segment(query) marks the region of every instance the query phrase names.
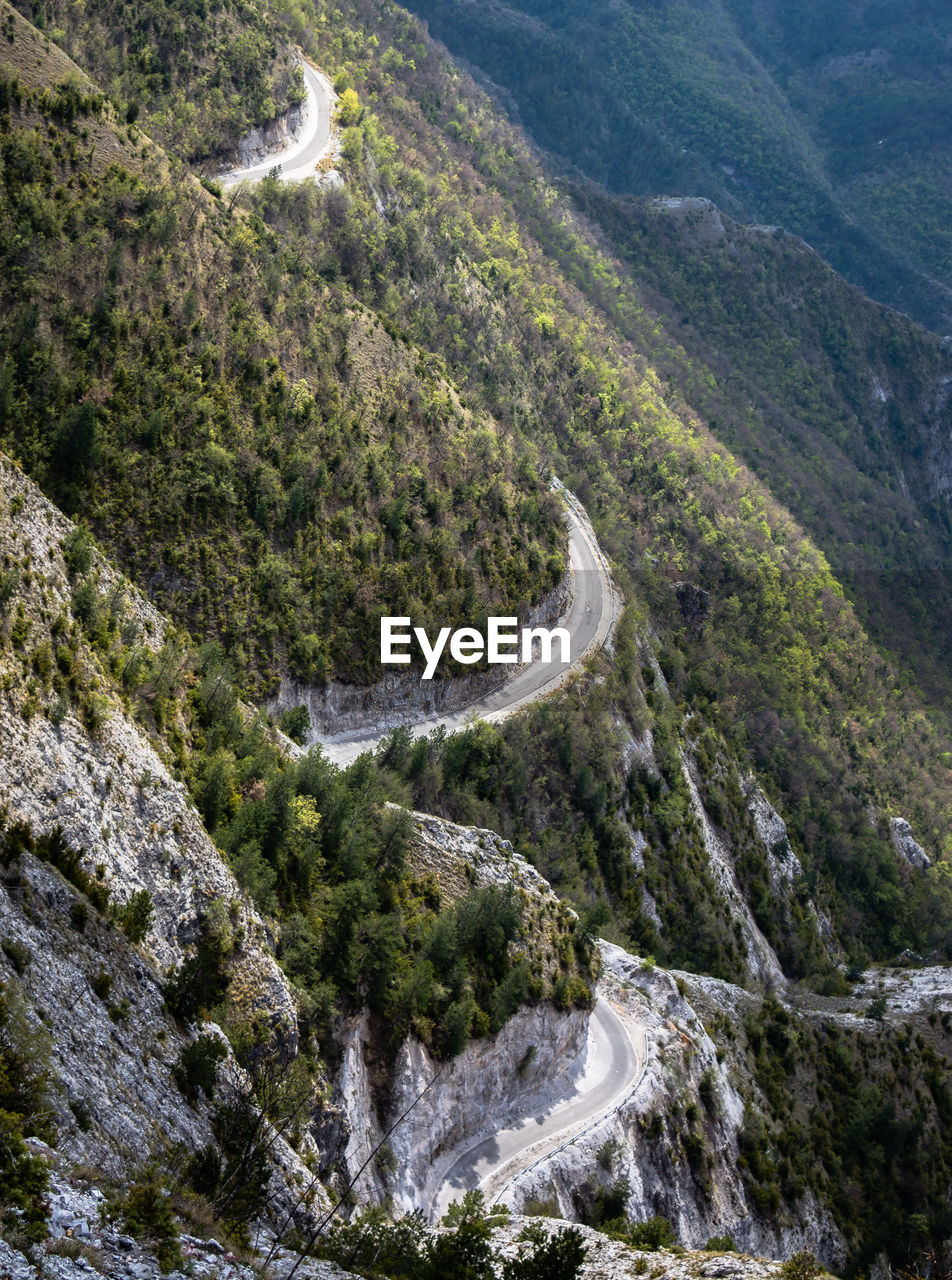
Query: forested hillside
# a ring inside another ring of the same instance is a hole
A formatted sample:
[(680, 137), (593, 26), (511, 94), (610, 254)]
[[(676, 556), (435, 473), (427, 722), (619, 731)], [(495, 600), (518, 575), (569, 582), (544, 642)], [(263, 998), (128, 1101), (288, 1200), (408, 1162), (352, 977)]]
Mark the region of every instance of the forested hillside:
[(952, 617), (952, 508), (949, 489), (952, 431), (948, 384), (952, 364), (947, 345), (910, 321), (862, 298), (799, 240), (782, 232), (743, 227), (701, 200), (615, 200), (585, 183), (567, 187), (580, 207), (600, 223), (637, 281), (647, 309), (640, 312), (613, 307), (617, 324), (648, 349), (669, 383), (680, 387), (719, 438), (737, 452), (800, 521), (823, 550), (857, 611), (878, 642), (947, 716), (952, 703), (946, 652)]
[(311, 234), (326, 243), (324, 261), (276, 236), (257, 211), (229, 209), (62, 62), (55, 87), (31, 86), (39, 37), (25, 24), (10, 29), (3, 86), (2, 333), (6, 353), (0, 372), (0, 440), (64, 507), (87, 521), (158, 601), (205, 638), (219, 636), (259, 690), (272, 687), (279, 670), (316, 681), (335, 671), (369, 681), (374, 676), (379, 613), (411, 613), (434, 629), (445, 620), (518, 607), (543, 596), (562, 576), (561, 536), (556, 511), (528, 451), (463, 404), (438, 367), (360, 307), (343, 274), (342, 262), (362, 276), (348, 227), (346, 195), (301, 193), (315, 204)]
[[(110, 104), (81, 94), (73, 111), (29, 88), (8, 88), (9, 155), (31, 146), (43, 166), (5, 168), (9, 225), (34, 217), (38, 226), (88, 225), (83, 251), (57, 235), (38, 237), (10, 260), (8, 321), (20, 336), (7, 367), (7, 442), (72, 512), (85, 516), (141, 582), (201, 638), (218, 633), (240, 671), (371, 676), (379, 611), (458, 616), (489, 604), (492, 589), (527, 599), (559, 574), (554, 511), (528, 461), (536, 450), (581, 492), (618, 567), (635, 624), (660, 628), (663, 666), (698, 738), (706, 728), (763, 775), (782, 804), (812, 885), (846, 926), (844, 941), (886, 956), (906, 945), (931, 947), (943, 933), (917, 896), (948, 893), (944, 871), (912, 879), (898, 867), (884, 823), (896, 811), (909, 818), (934, 855), (944, 854), (949, 812), (948, 745), (865, 635), (824, 560), (773, 497), (689, 409), (689, 388), (661, 380), (646, 349), (622, 330), (618, 316), (643, 316), (645, 306), (623, 273), (573, 219), (517, 140), (397, 11), (370, 7), (315, 31), (329, 69), (357, 88), (363, 115), (349, 131), (347, 192), (266, 182), (230, 209), (136, 138), (127, 167), (93, 168), (94, 128), (115, 136)], [(569, 831), (592, 846), (596, 866), (617, 864), (608, 790), (585, 802), (570, 788)], [(634, 649), (617, 708), (630, 724), (652, 723), (677, 755), (685, 729), (660, 706), (646, 709)], [(711, 595), (704, 625), (686, 625), (670, 583), (688, 577)], [(358, 364), (370, 331), (383, 345), (382, 384), (404, 389), (384, 400)], [(621, 766), (610, 734), (591, 766), (604, 779)], [(704, 965), (689, 928), (670, 958)], [(688, 813), (673, 809), (662, 842), (675, 849)], [(481, 554), (463, 554), (482, 521), (489, 521)], [(348, 387), (339, 382), (349, 356), (359, 366)], [(224, 269), (236, 287), (218, 288)]]
[(616, 193), (704, 195), (741, 220), (779, 224), (810, 241), (840, 272), (876, 298), (908, 312), (941, 332), (947, 331), (950, 306), (948, 143), (952, 112), (949, 49), (942, 5), (924, 0), (911, 5), (811, 3), (793, 8), (770, 0), (703, 3), (573, 5), (556, 0), (527, 0), (506, 6), (415, 0), (409, 7), (429, 22), (431, 34), (501, 87), (536, 141)]
[[(788, 978), (831, 996), (849, 990), (848, 973), (905, 951), (950, 960), (952, 763), (945, 639), (949, 615), (949, 352), (925, 329), (867, 300), (789, 235), (746, 231), (709, 205), (623, 204), (579, 178), (564, 184), (402, 7), (380, 0), (289, 7), (278, 17), (207, 7), (196, 15), (184, 0), (154, 14), (109, 4), (41, 16), (65, 52), (7, 7), (0, 44), (0, 444), (181, 629), (147, 654), (99, 583), (87, 535), (65, 546), (71, 605), (62, 622), (25, 602), (50, 587), (9, 541), (1, 584), (14, 710), (26, 722), (78, 715), (94, 735), (108, 707), (138, 720), (190, 793), (207, 829), (275, 934), (303, 1023), (327, 1052), (335, 1018), (368, 1007), (384, 1060), (410, 1028), (443, 1057), (502, 1025), (523, 1000), (584, 1005), (595, 933), (671, 965), (763, 987), (748, 939), (759, 936)], [(401, 730), (343, 774), (315, 752), (298, 760), (247, 711), (284, 677), (374, 683), (379, 616), (404, 613), (431, 630), (534, 604), (563, 578), (564, 536), (550, 470), (585, 502), (626, 603), (611, 645), (564, 691), (505, 723), (414, 742)], [(552, 933), (552, 963), (521, 962), (511, 946), (530, 927), (515, 901), (481, 887), (452, 908), (405, 870), (406, 828), (387, 800), (498, 831), (547, 876), (582, 920)], [(265, 181), (227, 194), (188, 168), (281, 105), (269, 81), (296, 40), (344, 94), (341, 183)], [(238, 116), (208, 70), (246, 31), (273, 43)], [(866, 1258), (885, 1183), (864, 1181), (848, 1219), (856, 1259)], [(786, 120), (810, 174), (823, 176), (813, 141), (768, 84), (758, 118)], [(844, 1138), (818, 1142), (817, 1194), (840, 1195)], [(899, 856), (890, 824), (904, 817), (934, 865), (924, 868)], [(768, 1095), (791, 1049), (779, 1031), (762, 1051)], [(160, 71), (109, 56), (119, 38), (153, 49)], [(782, 820), (783, 837), (766, 842), (752, 815), (755, 796)], [(711, 857), (716, 846), (735, 870), (739, 901), (730, 898)], [(933, 1170), (924, 1239), (944, 1231)], [(196, 61), (155, 33), (192, 29)], [(806, 1187), (792, 1157), (783, 1193), (792, 1204)], [(173, 127), (187, 101), (195, 129)]]
[(191, 163), (207, 163), (233, 147), (251, 127), (271, 120), (304, 98), (291, 33), (280, 23), (269, 22), (261, 8), (244, 0), (214, 8), (148, 2), (125, 7), (120, 15), (109, 2), (77, 5), (52, 0), (28, 1), (16, 7), (41, 31), (71, 54), (94, 79), (121, 100), (121, 118), (132, 125), (145, 113), (151, 138), (173, 146), (175, 153)]

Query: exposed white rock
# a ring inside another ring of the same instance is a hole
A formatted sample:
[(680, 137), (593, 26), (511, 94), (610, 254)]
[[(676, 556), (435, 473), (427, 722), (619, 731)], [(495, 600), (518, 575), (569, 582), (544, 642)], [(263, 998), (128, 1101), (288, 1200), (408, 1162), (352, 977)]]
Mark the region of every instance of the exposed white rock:
[(663, 930), (663, 924), (658, 909), (656, 900), (646, 887), (642, 886), (641, 896), (642, 910), (645, 916), (660, 934)]
[(739, 922), (746, 951), (749, 972), (755, 981), (765, 986), (781, 986), (785, 984), (785, 978), (775, 953), (758, 926), (737, 881), (732, 854), (711, 822), (701, 799), (696, 778), (696, 767), (692, 759), (682, 752), (682, 765), (693, 808), (702, 832), (710, 871), (735, 921)]
[(898, 855), (911, 866), (923, 870), (931, 866), (931, 860), (915, 839), (910, 824), (903, 817), (895, 817), (890, 820), (890, 830), (892, 841)]
[[(161, 971), (181, 961), (186, 946), (197, 939), (202, 914), (214, 900), (228, 905), (234, 930), (242, 932), (248, 1011), (258, 1007), (292, 1036), (297, 1021), (288, 984), (267, 948), (264, 926), (204, 829), (182, 783), (173, 779), (157, 751), (115, 698), (107, 698), (107, 717), (94, 737), (71, 711), (57, 726), (41, 713), (24, 719), (22, 697), (14, 693), (0, 700), (0, 803), (7, 806), (9, 819), (26, 821), (38, 834), (59, 825), (69, 843), (81, 853), (85, 870), (92, 876), (98, 866), (115, 901), (125, 902), (139, 889), (150, 893), (155, 916), (146, 943)], [(0, 523), (0, 546), (20, 554), (28, 547), (40, 582), (27, 599), (31, 645), (49, 634), (49, 621), (57, 612), (70, 613), (71, 588), (60, 543), (74, 528), (11, 463), (0, 459), (0, 486), (11, 508), (17, 498), (20, 510)], [(123, 589), (132, 618), (142, 627), (142, 642), (155, 649), (162, 643), (167, 625), (152, 606), (97, 557), (100, 592), (108, 597)], [(0, 658), (2, 668), (18, 659)]]
[(444, 1176), (459, 1154), (460, 1146), (491, 1135), (519, 1118), (564, 1097), (584, 1068), (589, 1014), (576, 1010), (563, 1014), (548, 1003), (522, 1009), (495, 1035), (471, 1042), (455, 1059), (441, 1067), (420, 1042), (410, 1037), (400, 1049), (392, 1078), (391, 1122), (404, 1112), (432, 1081), (407, 1121), (389, 1139), (396, 1161), (396, 1171), (389, 1184), (398, 1206), (428, 1210)]
[(548, 882), (522, 855), (515, 852), (511, 843), (491, 830), (464, 826), (423, 813), (415, 812), (413, 816), (415, 829), (411, 859), (417, 873), (430, 868), (442, 883), (454, 887), (459, 895), (475, 884), (505, 887), (511, 885), (537, 898), (558, 902)]
[[(794, 883), (803, 873), (802, 866), (790, 842), (785, 823), (754, 777), (750, 774), (745, 782), (744, 787), (748, 810), (752, 816), (757, 833), (764, 846), (771, 891), (776, 898), (790, 898), (794, 888)], [(831, 920), (810, 899), (808, 906), (817, 931), (832, 956), (836, 959), (841, 958), (842, 952), (835, 940)]]
[[(581, 1234), (586, 1250), (586, 1257), (580, 1272), (580, 1280), (625, 1280), (638, 1275), (648, 1275), (654, 1280), (686, 1280), (689, 1276), (721, 1280), (767, 1280), (779, 1273), (782, 1264), (736, 1253), (708, 1252), (673, 1252), (667, 1249), (645, 1252), (611, 1239), (590, 1228), (576, 1225), (574, 1229)], [(564, 1229), (564, 1223), (548, 1218), (526, 1218), (515, 1216), (492, 1231), (494, 1247), (502, 1258), (516, 1258), (532, 1247), (518, 1239), (528, 1229), (535, 1233), (541, 1230), (550, 1235)]]
[(865, 973), (863, 984), (856, 991), (849, 1005), (858, 1014), (862, 1014), (871, 999), (882, 994), (886, 1000), (886, 1017), (899, 1019), (932, 1013), (952, 1015), (952, 966), (930, 966), (921, 968), (891, 969), (872, 968)]
[[(89, 1280), (99, 1274), (109, 1277), (127, 1277), (131, 1280), (188, 1280), (255, 1280), (261, 1273), (260, 1268), (240, 1263), (228, 1247), (212, 1237), (201, 1237), (185, 1233), (177, 1238), (183, 1265), (164, 1273), (147, 1245), (126, 1234), (118, 1223), (109, 1220), (105, 1193), (86, 1177), (69, 1176), (58, 1154), (37, 1141), (30, 1141), (35, 1153), (44, 1157), (51, 1165), (49, 1238), (31, 1248), (28, 1256), (0, 1238), (0, 1276), (8, 1280)], [(334, 1262), (307, 1259), (295, 1271), (300, 1280), (357, 1280)], [(278, 1280), (288, 1275), (299, 1257), (283, 1250), (269, 1264), (268, 1275)]]
[(680, 197), (657, 197), (650, 202), (650, 207), (664, 213), (678, 217), (685, 226), (690, 237), (701, 243), (727, 240), (727, 231), (719, 209), (713, 202), (703, 197), (682, 196)]
[[(19, 989), (36, 1024), (47, 1027), (54, 1073), (63, 1091), (55, 1098), (62, 1153), (116, 1176), (170, 1143), (183, 1142), (192, 1150), (212, 1140), (205, 1109), (188, 1106), (171, 1073), (185, 1040), (163, 1008), (163, 994), (156, 973), (114, 929), (91, 914), (82, 932), (68, 924), (76, 895), (57, 872), (28, 856), (21, 859), (18, 884), (7, 883), (0, 891), (0, 933), (27, 947), (31, 959), (18, 979), (6, 958), (0, 958), (0, 980)], [(104, 974), (99, 995), (92, 986)]]
[[(520, 1191), (522, 1205), (529, 1197), (544, 1200), (555, 1193), (563, 1213), (573, 1217), (573, 1190), (587, 1180), (594, 1186), (624, 1175), (632, 1186), (627, 1213), (637, 1221), (660, 1213), (672, 1222), (683, 1245), (697, 1249), (715, 1234), (729, 1233), (740, 1249), (781, 1258), (806, 1247), (831, 1264), (843, 1257), (842, 1239), (829, 1214), (808, 1200), (794, 1223), (766, 1224), (749, 1200), (738, 1166), (738, 1134), (743, 1122), (744, 1105), (692, 1003), (692, 990), (713, 994), (718, 1009), (739, 1020), (758, 999), (732, 984), (649, 966), (617, 947), (602, 942), (603, 988), (643, 1029), (648, 1045), (648, 1066), (637, 1092), (616, 1114), (526, 1180)], [(692, 1169), (682, 1144), (691, 1128), (704, 1136), (703, 1164)], [(598, 1165), (598, 1153), (605, 1141), (613, 1138), (620, 1148), (610, 1175)], [(701, 1102), (697, 1119), (688, 1121), (686, 1106), (703, 1095), (698, 1085), (705, 1074), (710, 1082), (712, 1105)], [(649, 1122), (655, 1116), (662, 1118), (662, 1133), (652, 1138)]]
[[(349, 1133), (345, 1154), (346, 1166), (353, 1177), (393, 1122), (422, 1095), (388, 1141), (392, 1156), (389, 1169), (371, 1163), (356, 1189), (362, 1199), (377, 1200), (389, 1194), (400, 1209), (429, 1208), (447, 1168), (453, 1163), (460, 1147), (491, 1134), (528, 1111), (562, 1095), (584, 1068), (588, 1014), (578, 1010), (562, 1013), (545, 1003), (521, 1009), (497, 1034), (472, 1041), (454, 1060), (441, 1066), (416, 1037), (408, 1037), (399, 1050), (390, 1081), (389, 1102), (384, 1119), (377, 1119), (366, 1056), (369, 1037), (366, 1015), (347, 1023), (338, 1036), (344, 1051), (338, 1079), (338, 1104), (344, 1113)], [(460, 897), (475, 885), (514, 886), (527, 902), (569, 918), (573, 913), (561, 905), (545, 879), (505, 840), (492, 831), (461, 826), (426, 814), (414, 813), (415, 835), (407, 858), (417, 877), (432, 873), (447, 901)]]
[(637, 870), (643, 870), (645, 865), (644, 855), (645, 851), (648, 847), (648, 843), (644, 835), (639, 829), (632, 833), (630, 858), (633, 865)]
[(655, 756), (653, 735), (650, 728), (646, 728), (642, 733), (635, 735), (625, 731), (624, 746), (622, 761), (622, 767), (626, 775), (634, 766), (654, 777), (659, 777), (659, 772)]
[[(347, 1139), (343, 1157), (350, 1178), (356, 1178), (384, 1136), (378, 1123), (367, 1061), (369, 1038), (367, 1027), (368, 1018), (365, 1010), (359, 1017), (349, 1020), (337, 1034), (343, 1050), (342, 1060), (337, 1077), (338, 1104), (347, 1124)], [(386, 1189), (380, 1166), (370, 1163), (354, 1185), (354, 1193), (364, 1203), (382, 1202), (386, 1195)]]
[(767, 851), (768, 865), (772, 888), (777, 889), (782, 882), (791, 883), (794, 878), (802, 874), (802, 867), (796, 854), (790, 844), (785, 823), (768, 799), (760, 786), (751, 777), (748, 781), (747, 806), (753, 818), (757, 832)]
[[(263, 1015), (289, 1053), (296, 1049), (297, 1019), (290, 987), (270, 951), (264, 925), (206, 833), (180, 782), (173, 779), (155, 747), (123, 708), (93, 650), (80, 639), (77, 655), (102, 700), (106, 718), (94, 734), (70, 711), (56, 724), (41, 710), (28, 714), (19, 653), (0, 649), (0, 669), (7, 678), (0, 704), (0, 800), (7, 822), (23, 821), (38, 835), (60, 827), (91, 879), (101, 880), (119, 905), (140, 889), (149, 893), (155, 915), (142, 947), (134, 948), (90, 907), (81, 926), (72, 915), (78, 895), (54, 869), (26, 854), (0, 884), (0, 930), (27, 948), (32, 958), (18, 979), (30, 1017), (47, 1027), (54, 1070), (64, 1089), (57, 1104), (64, 1153), (116, 1174), (180, 1142), (191, 1150), (212, 1140), (205, 1107), (188, 1104), (170, 1073), (187, 1038), (163, 1010), (162, 984), (169, 967), (180, 962), (200, 934), (203, 916), (212, 908), (232, 937), (230, 1002), (239, 1016)], [(71, 587), (60, 543), (74, 528), (13, 465), (0, 459), (0, 550), (14, 558), (30, 557), (30, 588), (17, 596), (31, 648), (51, 639), (55, 618), (70, 616)], [(153, 649), (164, 641), (168, 624), (97, 556), (91, 572), (100, 592), (139, 627), (139, 642)], [(272, 1187), (276, 1211), (312, 1179), (300, 1157), (280, 1138), (274, 1142)], [(16, 982), (8, 961), (0, 959), (4, 981)]]

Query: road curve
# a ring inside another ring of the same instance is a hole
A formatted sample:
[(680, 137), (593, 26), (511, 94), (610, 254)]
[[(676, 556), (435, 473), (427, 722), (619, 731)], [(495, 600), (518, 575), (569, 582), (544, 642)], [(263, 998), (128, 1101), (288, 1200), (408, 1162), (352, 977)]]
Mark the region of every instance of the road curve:
[(598, 997), (589, 1025), (589, 1050), (585, 1071), (570, 1092), (558, 1103), (533, 1108), (529, 1101), (529, 1114), (519, 1123), (461, 1150), (443, 1177), (431, 1201), (430, 1220), (436, 1223), (452, 1202), (461, 1198), (465, 1191), (480, 1188), (490, 1204), (501, 1201), (520, 1174), (616, 1110), (640, 1083), (646, 1067), (646, 1046), (638, 1052), (624, 1023), (604, 998)]
[(260, 162), (246, 167), (232, 170), (218, 176), (217, 180), (226, 188), (243, 181), (256, 182), (267, 176), (279, 165), (281, 178), (292, 181), (301, 181), (314, 175), (316, 165), (330, 147), (334, 96), (333, 88), (325, 76), (307, 63), (303, 63), (302, 68), (306, 97), (303, 122), (297, 139), (289, 138), (286, 144)]
[[(586, 658), (599, 650), (611, 633), (614, 617), (615, 599), (608, 566), (583, 507), (559, 481), (553, 480), (553, 487), (564, 499), (569, 529), (569, 563), (572, 597), (570, 607), (558, 624), (567, 629), (571, 638), (570, 662), (534, 662), (520, 668), (509, 681), (465, 707), (440, 715), (432, 715), (411, 725), (414, 738), (423, 737), (441, 725), (450, 733), (462, 728), (475, 716), (495, 723), (557, 689), (578, 669)], [(327, 757), (339, 765), (351, 764), (362, 752), (373, 751), (386, 733), (375, 729), (370, 731), (353, 730), (344, 734), (316, 738)]]

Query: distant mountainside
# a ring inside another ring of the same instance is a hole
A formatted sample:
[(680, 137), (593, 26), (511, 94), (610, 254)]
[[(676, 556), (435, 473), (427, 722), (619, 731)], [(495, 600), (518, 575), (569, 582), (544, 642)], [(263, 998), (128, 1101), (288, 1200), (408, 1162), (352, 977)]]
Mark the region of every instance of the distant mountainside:
[(949, 162), (952, 127), (952, 58), (947, 11), (934, 0), (917, 0), (907, 5), (810, 0), (795, 7), (769, 0), (681, 0), (665, 4), (607, 0), (579, 6), (562, 0), (526, 0), (486, 4), (465, 0), (413, 0), (409, 6), (454, 53), (498, 85), (538, 144), (618, 193), (703, 195), (743, 222), (777, 223), (808, 240), (832, 265), (873, 297), (897, 307), (943, 333), (952, 327), (952, 203)]

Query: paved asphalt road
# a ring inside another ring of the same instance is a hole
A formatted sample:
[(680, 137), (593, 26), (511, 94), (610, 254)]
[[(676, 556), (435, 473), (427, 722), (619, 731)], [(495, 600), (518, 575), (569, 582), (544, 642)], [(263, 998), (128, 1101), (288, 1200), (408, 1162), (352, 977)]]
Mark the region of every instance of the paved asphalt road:
[(586, 1070), (573, 1091), (557, 1104), (534, 1109), (518, 1124), (463, 1150), (442, 1180), (430, 1207), (430, 1219), (437, 1222), (453, 1200), (461, 1199), (466, 1190), (482, 1188), (488, 1204), (504, 1194), (512, 1178), (595, 1121), (612, 1112), (629, 1094), (644, 1072), (644, 1053), (638, 1053), (624, 1024), (604, 998), (598, 999), (590, 1021), (590, 1051)]
[[(599, 998), (590, 1020), (590, 1050), (586, 1070), (566, 1099), (534, 1110), (517, 1125), (480, 1142), (460, 1154), (444, 1178), (434, 1202), (432, 1216), (437, 1220), (465, 1190), (481, 1186), (491, 1200), (504, 1191), (513, 1176), (618, 1105), (633, 1087), (644, 1067), (624, 1026), (607, 1002)], [(554, 483), (565, 499), (568, 520), (572, 599), (568, 615), (560, 621), (572, 637), (569, 662), (533, 662), (520, 669), (505, 685), (462, 710), (412, 725), (414, 736), (424, 736), (442, 723), (450, 731), (462, 727), (473, 714), (496, 722), (558, 687), (587, 656), (601, 647), (610, 632), (613, 612), (612, 591), (608, 569), (582, 507), (558, 482)], [(302, 135), (258, 164), (220, 176), (224, 187), (243, 181), (259, 181), (280, 164), (282, 179), (299, 181), (311, 175), (330, 142), (332, 90), (326, 79), (304, 63), (304, 82), (308, 94)], [(349, 763), (362, 752), (373, 749), (383, 733), (328, 740), (323, 745), (328, 756), (339, 763)]]
[[(570, 662), (533, 662), (518, 670), (510, 681), (465, 708), (439, 716), (433, 715), (412, 725), (413, 737), (421, 737), (443, 724), (449, 732), (462, 728), (474, 714), (490, 722), (499, 721), (562, 685), (584, 658), (599, 649), (610, 633), (612, 622), (612, 589), (607, 566), (584, 512), (575, 499), (556, 482), (555, 486), (565, 499), (569, 528), (569, 557), (571, 573), (572, 602), (567, 617), (560, 621), (571, 637)], [(319, 740), (328, 758), (340, 765), (348, 765), (363, 752), (372, 751), (385, 734), (379, 731), (355, 731)], [(557, 643), (553, 652), (560, 652)]]
[(281, 165), (281, 177), (287, 180), (298, 181), (314, 175), (316, 163), (323, 155), (330, 143), (333, 93), (331, 85), (323, 75), (304, 62), (303, 67), (304, 83), (307, 94), (304, 123), (298, 140), (289, 139), (286, 146), (270, 155), (263, 161), (247, 168), (233, 170), (218, 177), (223, 187), (230, 187), (242, 181), (258, 181), (268, 175), (276, 165)]

